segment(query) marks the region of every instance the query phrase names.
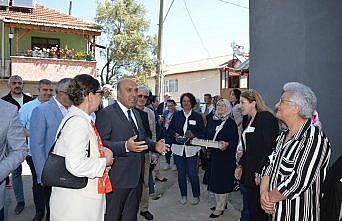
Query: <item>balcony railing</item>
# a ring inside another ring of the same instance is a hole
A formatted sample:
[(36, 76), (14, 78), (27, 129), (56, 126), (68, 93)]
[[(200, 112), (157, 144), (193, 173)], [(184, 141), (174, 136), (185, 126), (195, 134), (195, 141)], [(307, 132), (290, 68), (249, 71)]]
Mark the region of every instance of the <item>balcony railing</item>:
[(22, 76), (23, 80), (30, 81), (38, 81), (44, 78), (56, 82), (63, 78), (68, 77), (73, 77), (79, 74), (88, 74), (94, 76), (96, 75), (96, 61), (76, 60), (67, 59), (47, 58), (30, 57), (18, 56), (11, 56), (10, 62), (5, 62), (6, 66), (2, 68), (1, 77), (8, 77), (12, 75), (17, 75)]

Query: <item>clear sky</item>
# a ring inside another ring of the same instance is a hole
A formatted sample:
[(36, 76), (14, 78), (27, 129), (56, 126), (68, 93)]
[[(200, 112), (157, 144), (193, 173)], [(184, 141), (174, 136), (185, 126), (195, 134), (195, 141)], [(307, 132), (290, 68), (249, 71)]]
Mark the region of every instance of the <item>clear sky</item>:
[[(249, 13), (248, 9), (232, 5), (219, 0), (174, 0), (174, 3), (164, 23), (163, 52), (163, 59), (165, 64), (174, 64), (178, 63), (223, 55), (232, 53), (230, 43), (234, 41), (239, 45), (245, 46), (245, 51), (249, 51)], [(73, 0), (72, 15), (89, 21), (93, 21), (96, 14), (96, 0)], [(150, 22), (150, 34), (157, 34), (158, 30), (159, 6), (159, 0), (136, 0), (145, 6), (147, 18)], [(37, 0), (37, 2), (59, 11), (67, 13), (69, 6), (69, 0)], [(225, 0), (248, 8), (248, 0)], [(202, 40), (202, 44), (192, 24), (187, 12), (184, 2), (185, 1), (194, 23)], [(166, 12), (173, 0), (164, 0), (165, 4), (164, 14)]]

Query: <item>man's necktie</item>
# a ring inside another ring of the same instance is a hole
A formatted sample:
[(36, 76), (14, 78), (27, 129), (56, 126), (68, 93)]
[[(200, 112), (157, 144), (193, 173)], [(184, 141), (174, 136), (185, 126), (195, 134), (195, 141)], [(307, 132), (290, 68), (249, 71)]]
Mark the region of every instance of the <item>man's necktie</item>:
[(132, 116), (132, 112), (131, 110), (127, 110), (128, 115), (128, 119), (130, 123), (133, 128), (135, 135), (137, 135), (139, 138), (139, 132), (137, 127), (133, 120)]

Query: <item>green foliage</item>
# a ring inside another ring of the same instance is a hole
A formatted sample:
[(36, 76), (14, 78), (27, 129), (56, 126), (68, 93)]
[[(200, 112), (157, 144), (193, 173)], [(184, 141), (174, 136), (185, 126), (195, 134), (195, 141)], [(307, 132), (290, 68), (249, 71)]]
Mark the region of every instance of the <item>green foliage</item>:
[(97, 23), (102, 26), (108, 49), (106, 55), (107, 59), (107, 63), (102, 69), (100, 73), (102, 84), (109, 83), (114, 83), (125, 75), (141, 76), (142, 73), (146, 74), (151, 72), (156, 67), (156, 48), (157, 42), (156, 37), (146, 35), (149, 28), (149, 23), (145, 18), (145, 10), (143, 5), (139, 4), (134, 0), (114, 0), (113, 2), (109, 0), (105, 0), (104, 2), (98, 2), (96, 20)]

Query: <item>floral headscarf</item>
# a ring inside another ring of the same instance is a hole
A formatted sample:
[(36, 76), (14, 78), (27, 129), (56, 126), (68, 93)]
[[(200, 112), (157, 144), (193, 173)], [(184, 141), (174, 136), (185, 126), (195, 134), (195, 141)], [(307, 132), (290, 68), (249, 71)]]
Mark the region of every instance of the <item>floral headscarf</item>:
[(224, 121), (228, 119), (230, 117), (231, 117), (232, 110), (231, 109), (230, 102), (226, 99), (220, 99), (217, 103), (221, 102), (222, 101), (225, 105), (225, 109), (223, 113), (219, 114), (217, 108), (216, 108), (213, 118), (215, 120), (220, 120)]

